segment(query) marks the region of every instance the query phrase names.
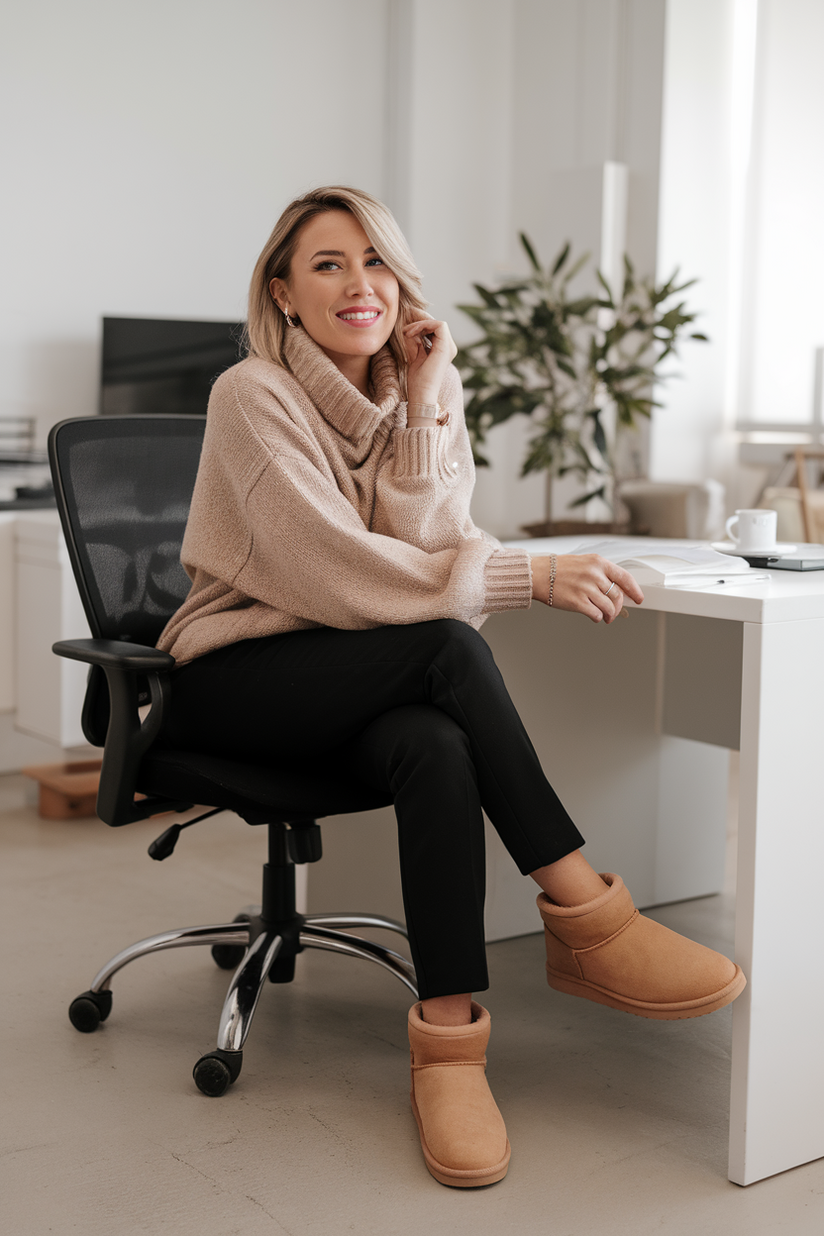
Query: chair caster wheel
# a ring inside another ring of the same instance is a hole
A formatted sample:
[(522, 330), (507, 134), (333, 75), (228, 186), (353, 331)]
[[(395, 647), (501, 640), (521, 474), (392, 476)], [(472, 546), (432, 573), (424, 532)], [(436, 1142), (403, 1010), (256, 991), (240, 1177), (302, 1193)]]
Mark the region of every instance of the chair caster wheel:
[(240, 1075), (242, 1064), (242, 1052), (229, 1052), (218, 1049), (200, 1058), (193, 1070), (193, 1077), (199, 1090), (210, 1097), (220, 1097)]
[(72, 1024), (78, 1031), (85, 1033), (91, 1033), (97, 1030), (101, 1022), (106, 1020), (111, 1010), (112, 1004), (112, 993), (107, 990), (98, 992), (86, 991), (73, 1000), (69, 1008), (69, 1017)]
[[(213, 959), (219, 968), (229, 971), (233, 971), (237, 969), (244, 957), (246, 950), (242, 945), (217, 944), (212, 946), (211, 953)], [(233, 918), (233, 923), (250, 922), (250, 914), (242, 913)]]

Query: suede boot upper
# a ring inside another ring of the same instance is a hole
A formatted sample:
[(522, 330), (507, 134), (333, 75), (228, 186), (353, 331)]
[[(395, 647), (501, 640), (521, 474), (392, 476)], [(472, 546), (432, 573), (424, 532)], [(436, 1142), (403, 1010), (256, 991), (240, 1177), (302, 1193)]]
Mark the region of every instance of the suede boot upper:
[(693, 1016), (720, 1008), (742, 991), (746, 981), (738, 966), (720, 954), (674, 932), (652, 920), (640, 915), (620, 877), (608, 872), (601, 877), (609, 886), (603, 895), (579, 907), (556, 907), (544, 893), (539, 895), (538, 904), (545, 927), (548, 980), (551, 987), (642, 1015), (667, 1018)]
[(474, 1002), (472, 1008), (474, 1020), (469, 1026), (438, 1026), (422, 1021), (419, 1004), (412, 1007), (408, 1019), (412, 1069), (412, 1106), (419, 1128), (425, 1159), (430, 1172), (443, 1183), (466, 1186), (487, 1184), (502, 1178), (507, 1169), (510, 1152), (505, 1126), (485, 1078), (486, 1050), (490, 1032), (490, 1013)]

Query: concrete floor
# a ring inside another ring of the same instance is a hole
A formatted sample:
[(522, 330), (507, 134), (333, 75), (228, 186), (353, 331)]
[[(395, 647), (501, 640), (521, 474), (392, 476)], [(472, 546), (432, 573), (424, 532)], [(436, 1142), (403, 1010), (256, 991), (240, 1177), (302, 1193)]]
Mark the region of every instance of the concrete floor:
[[(212, 1048), (226, 979), (204, 950), (179, 950), (139, 961), (116, 978), (113, 1015), (95, 1036), (80, 1035), (69, 1025), (65, 1008), (109, 956), (131, 941), (165, 928), (224, 920), (256, 898), (265, 838), (229, 816), (217, 817), (183, 835), (175, 858), (158, 865), (145, 857), (156, 823), (112, 831), (97, 821), (45, 822), (24, 801), (22, 778), (0, 778), (1, 919), (6, 937), (0, 1139), (0, 1222), (10, 1236), (99, 1232), (111, 1236), (145, 1233), (179, 1236), (326, 1236), (332, 1231), (371, 1236), (461, 1233), (486, 1236), (537, 1227), (553, 1236), (821, 1235), (824, 1230), (824, 1159), (742, 1190), (726, 1180), (730, 1010), (688, 1022), (656, 1023), (550, 992), (544, 980), (542, 937), (529, 936), (489, 946), (492, 989), (482, 997), (494, 1017), (488, 1073), (514, 1148), (507, 1180), (482, 1191), (449, 1190), (435, 1183), (424, 1168), (409, 1107), (405, 988), (374, 966), (318, 953), (303, 955), (294, 985), (265, 991), (236, 1085), (220, 1100), (199, 1095), (189, 1073), (199, 1054)], [(732, 896), (678, 904), (655, 913), (661, 921), (728, 952), (732, 944)]]

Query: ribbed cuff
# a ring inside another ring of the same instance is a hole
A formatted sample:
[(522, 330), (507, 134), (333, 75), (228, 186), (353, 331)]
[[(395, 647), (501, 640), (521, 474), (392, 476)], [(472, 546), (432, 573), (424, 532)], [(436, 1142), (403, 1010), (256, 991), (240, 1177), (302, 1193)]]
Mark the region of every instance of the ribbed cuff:
[(432, 426), (405, 428), (394, 432), (395, 476), (423, 476), (440, 475), (439, 459), (442, 449), (441, 440), (443, 429), (434, 422)]
[(526, 550), (501, 548), (495, 551), (485, 565), (485, 595), (484, 614), (514, 609), (525, 609), (530, 607), (532, 598), (532, 581), (531, 558)]

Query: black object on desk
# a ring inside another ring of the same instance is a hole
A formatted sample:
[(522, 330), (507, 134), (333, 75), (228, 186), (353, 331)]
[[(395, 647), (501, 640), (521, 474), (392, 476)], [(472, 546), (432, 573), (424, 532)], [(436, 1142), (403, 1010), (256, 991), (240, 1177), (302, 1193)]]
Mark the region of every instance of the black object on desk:
[(805, 571), (824, 570), (824, 545), (820, 544), (807, 543), (798, 545), (795, 552), (778, 557), (743, 555), (752, 567), (797, 571)]
[(0, 423), (0, 468), (4, 491), (10, 483), (14, 496), (0, 499), (0, 511), (21, 511), (53, 508), (56, 504), (53, 486), (47, 474), (41, 478), (41, 473), (47, 468), (48, 458), (46, 452), (33, 450), (10, 450), (2, 447), (3, 428)]

